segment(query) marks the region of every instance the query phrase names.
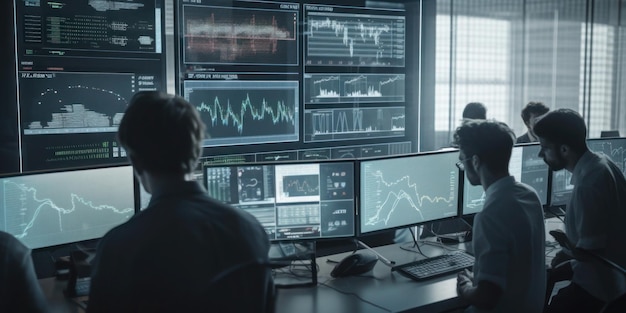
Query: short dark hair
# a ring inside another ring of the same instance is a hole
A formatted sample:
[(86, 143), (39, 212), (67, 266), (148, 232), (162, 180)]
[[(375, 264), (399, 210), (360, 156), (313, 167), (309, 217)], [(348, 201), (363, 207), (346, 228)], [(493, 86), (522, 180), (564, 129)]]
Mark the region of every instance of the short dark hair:
[(531, 115), (540, 116), (548, 112), (549, 111), (549, 107), (548, 107), (541, 102), (530, 102), (525, 105), (521, 112), (521, 116), (524, 122), (524, 123), (528, 124), (530, 120), (531, 116)]
[(505, 123), (493, 120), (468, 120), (456, 129), (454, 136), (454, 142), (460, 149), (464, 151), (467, 157), (477, 155), (490, 171), (497, 171), (508, 170), (509, 161), (515, 140), (515, 134)]
[(580, 153), (587, 150), (586, 141), (587, 129), (584, 121), (581, 115), (574, 110), (562, 108), (549, 112), (541, 117), (536, 123), (533, 129), (537, 136), (555, 144), (562, 144), (567, 145), (575, 151)]
[(118, 139), (121, 145), (133, 159), (139, 161), (143, 168), (153, 172), (171, 175), (186, 173), (190, 173), (195, 169), (196, 163), (202, 152), (201, 143), (204, 137), (205, 127), (196, 109), (183, 98), (155, 91), (140, 91), (133, 96), (120, 123), (118, 133)]
[(482, 103), (478, 102), (471, 102), (466, 105), (463, 111), (462, 116), (463, 119), (486, 119), (486, 113), (487, 109), (486, 108)]

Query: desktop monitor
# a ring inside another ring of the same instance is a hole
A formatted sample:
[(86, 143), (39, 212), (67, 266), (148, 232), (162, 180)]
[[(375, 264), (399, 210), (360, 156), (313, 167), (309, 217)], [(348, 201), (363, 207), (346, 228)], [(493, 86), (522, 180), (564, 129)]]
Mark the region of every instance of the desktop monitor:
[[(597, 153), (601, 153), (606, 155), (620, 168), (622, 172), (626, 174), (626, 138), (595, 138), (593, 139), (588, 139), (587, 144), (589, 149)], [(574, 186), (570, 182), (572, 174), (568, 171), (564, 169), (563, 170), (552, 172), (552, 186), (550, 206), (554, 207), (565, 206), (569, 203)]]
[[(538, 154), (541, 148), (539, 144), (527, 144), (513, 147), (509, 164), (509, 173), (518, 181), (526, 184), (535, 189), (541, 201), (542, 205), (547, 205), (548, 201), (548, 187), (549, 167)], [(470, 215), (475, 214), (481, 211), (483, 207), (485, 199), (485, 193), (482, 185), (472, 186), (466, 176), (464, 179), (462, 215)]]
[(610, 158), (620, 169), (626, 176), (626, 138), (597, 138), (595, 139), (589, 139), (587, 143), (590, 150), (595, 152), (604, 154)]
[(75, 170), (60, 172), (25, 174), (17, 176), (0, 177), (0, 208), (3, 212), (0, 216), (0, 229), (12, 234), (28, 247), (33, 249), (66, 244), (99, 238), (112, 228), (129, 220), (135, 212), (134, 185), (133, 171), (131, 165), (113, 167)]
[(209, 196), (223, 202), (244, 210), (254, 215), (264, 228), (272, 241), (313, 239), (323, 239), (354, 236), (355, 196), (354, 161), (304, 161), (284, 163), (257, 163), (222, 165), (205, 165), (204, 170), (204, 178)]
[(415, 154), (376, 159), (367, 159), (358, 161), (360, 170), (359, 181), (360, 186), (359, 201), (359, 234), (364, 234), (416, 225), (447, 218), (458, 217), (459, 171), (455, 165), (458, 160), (458, 150), (453, 150), (428, 153)]

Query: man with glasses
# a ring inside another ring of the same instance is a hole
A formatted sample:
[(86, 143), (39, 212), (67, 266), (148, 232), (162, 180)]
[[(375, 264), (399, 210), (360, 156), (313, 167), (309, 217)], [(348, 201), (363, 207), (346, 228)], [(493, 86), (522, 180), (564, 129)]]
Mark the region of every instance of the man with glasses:
[(454, 140), (460, 149), (458, 166), (465, 174), (472, 185), (482, 185), (486, 196), (483, 210), (475, 216), (473, 228), (473, 245), (475, 260), (473, 272), (465, 271), (458, 274), (457, 289), (459, 296), (468, 301), (471, 305), (466, 312), (489, 312), (526, 313), (541, 312), (543, 308), (546, 284), (545, 256), (545, 236), (542, 205), (537, 194), (530, 186), (516, 181), (509, 173), (508, 166), (515, 139), (514, 133), (506, 124), (491, 120), (472, 120), (466, 122), (455, 131)]
[[(580, 114), (570, 109), (559, 109), (550, 112), (540, 118), (534, 126), (535, 133), (539, 138), (541, 148), (540, 155), (553, 171), (565, 169), (572, 173), (571, 182), (574, 186), (570, 202), (566, 209), (565, 228), (566, 237), (561, 240), (566, 245), (577, 251), (584, 250), (605, 258), (622, 267), (626, 267), (626, 233), (623, 226), (626, 221), (626, 180), (620, 169), (607, 156), (589, 151), (586, 141), (587, 131), (585, 123)], [(623, 274), (613, 271), (610, 267), (580, 253), (564, 252), (560, 251), (555, 258), (554, 266), (560, 263), (565, 253), (575, 256), (576, 260), (560, 264), (555, 271), (562, 272), (564, 268), (572, 273), (571, 284), (559, 290), (548, 306), (546, 312), (599, 312), (605, 303), (613, 300), (626, 293), (626, 279)]]

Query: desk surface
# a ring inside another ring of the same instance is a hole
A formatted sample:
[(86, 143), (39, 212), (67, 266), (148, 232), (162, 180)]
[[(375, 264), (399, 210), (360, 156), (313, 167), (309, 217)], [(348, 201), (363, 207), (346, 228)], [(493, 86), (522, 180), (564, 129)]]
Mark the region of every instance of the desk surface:
[[(276, 313), (304, 312), (342, 313), (347, 312), (369, 313), (390, 312), (440, 312), (463, 306), (456, 293), (456, 275), (452, 274), (424, 282), (415, 282), (397, 273), (391, 271), (389, 267), (379, 262), (371, 272), (359, 276), (339, 278), (333, 278), (329, 275), (335, 264), (326, 261), (329, 259), (338, 261), (351, 253), (344, 253), (325, 257), (316, 258), (316, 262), (319, 268), (317, 286), (290, 288), (278, 288), (276, 303)], [(53, 278), (47, 278), (39, 280), (43, 290), (50, 303), (52, 312), (64, 312), (81, 313), (85, 311), (72, 300), (65, 298), (63, 292), (66, 282), (57, 280)], [(423, 258), (418, 253), (402, 250), (399, 245), (390, 245), (374, 249), (386, 257), (400, 264)], [(434, 256), (443, 252), (442, 248), (423, 244), (422, 250), (425, 254)]]
[[(297, 312), (440, 312), (465, 306), (463, 302), (458, 298), (456, 291), (456, 274), (452, 274), (422, 282), (413, 281), (395, 272), (381, 262), (377, 263), (373, 271), (359, 276), (336, 278), (329, 276), (335, 263), (327, 263), (328, 259), (338, 261), (351, 253), (344, 253), (326, 257), (321, 257), (316, 260), (319, 267), (317, 287), (293, 289), (279, 289), (277, 303), (277, 312), (293, 312), (293, 308), (297, 308)], [(417, 253), (401, 249), (399, 244), (374, 248), (380, 254), (397, 264), (401, 264), (425, 258)], [(338, 306), (324, 310), (314, 305), (307, 305), (300, 303), (306, 296), (311, 297), (311, 292), (316, 296), (323, 292), (325, 297), (320, 300), (326, 304), (331, 303)], [(424, 244), (420, 247), (424, 253), (429, 256), (439, 255), (445, 252), (441, 247)], [(362, 305), (360, 310), (355, 310), (355, 305)], [(353, 307), (346, 307), (341, 305), (348, 305)]]
[[(279, 288), (277, 294), (276, 313), (304, 312), (342, 313), (347, 312), (369, 313), (390, 312), (442, 312), (464, 307), (465, 303), (456, 295), (456, 273), (421, 282), (411, 280), (395, 272), (379, 261), (371, 272), (358, 276), (339, 278), (333, 278), (329, 275), (335, 264), (327, 262), (328, 258), (336, 262), (351, 253), (347, 252), (326, 257), (320, 257), (315, 260), (319, 268), (317, 286), (290, 288)], [(52, 312), (85, 312), (77, 305), (63, 296), (64, 281), (57, 281), (53, 278), (39, 280), (43, 290), (51, 305)], [(418, 253), (401, 249), (411, 244), (396, 244), (374, 248), (383, 256), (397, 264), (401, 264), (425, 258)], [(446, 252), (445, 249), (456, 249), (456, 247), (444, 247), (426, 243), (421, 245), (422, 252), (428, 256), (435, 256)], [(546, 233), (552, 229), (562, 228), (562, 223), (557, 220), (546, 220)], [(556, 248), (546, 245), (546, 258), (548, 263)], [(554, 241), (548, 234), (545, 240)], [(462, 244), (457, 247), (463, 250), (466, 245)]]

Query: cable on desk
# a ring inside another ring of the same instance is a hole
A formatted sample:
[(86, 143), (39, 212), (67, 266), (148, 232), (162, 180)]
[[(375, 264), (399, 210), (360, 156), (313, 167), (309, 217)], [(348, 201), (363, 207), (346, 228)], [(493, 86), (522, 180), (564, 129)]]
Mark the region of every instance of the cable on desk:
[[(281, 274), (288, 275), (292, 276), (296, 278), (311, 278), (312, 267), (310, 264), (304, 263), (295, 263), (296, 261), (303, 262), (303, 260), (294, 260), (291, 265), (286, 268), (282, 268), (274, 269), (273, 272), (277, 274), (279, 273)], [(316, 270), (319, 271), (319, 265), (315, 262)], [(299, 267), (303, 267), (305, 269), (300, 269)]]
[(319, 285), (327, 287), (345, 295), (350, 295), (355, 297), (361, 301), (383, 310), (387, 312), (393, 312), (393, 311), (377, 304), (370, 301), (364, 299), (360, 296), (354, 293), (350, 292), (343, 291), (330, 285), (329, 285), (325, 282), (320, 282)]

